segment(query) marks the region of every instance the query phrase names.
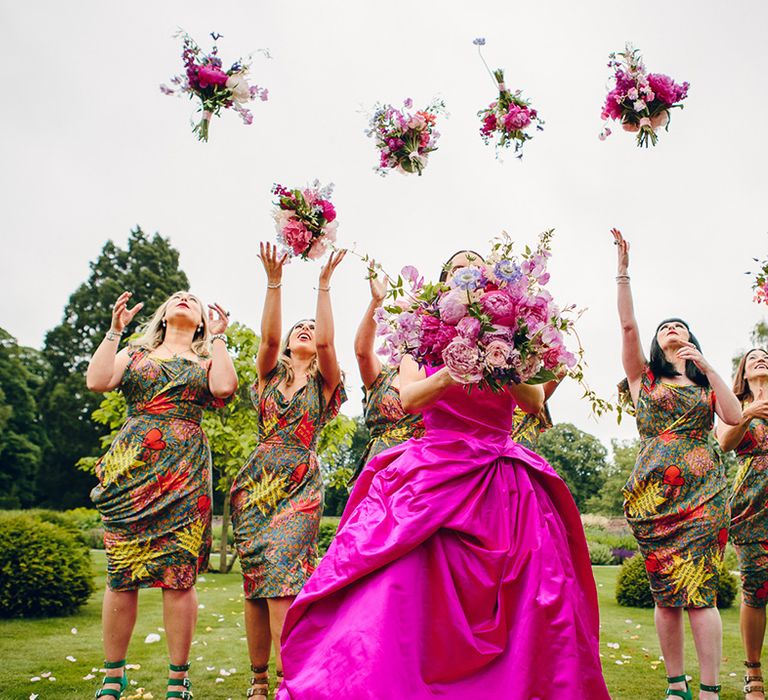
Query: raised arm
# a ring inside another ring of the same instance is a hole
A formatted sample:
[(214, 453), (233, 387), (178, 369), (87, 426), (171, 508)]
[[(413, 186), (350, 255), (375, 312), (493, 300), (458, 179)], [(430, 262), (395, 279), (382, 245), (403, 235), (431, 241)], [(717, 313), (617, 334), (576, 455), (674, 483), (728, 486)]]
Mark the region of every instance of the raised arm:
[(622, 364), (628, 381), (633, 402), (637, 402), (641, 380), (645, 365), (645, 359), (640, 339), (638, 326), (635, 318), (632, 295), (628, 271), (629, 261), (629, 242), (624, 239), (620, 231), (615, 228), (611, 230), (617, 250), (617, 303), (622, 335)]
[(321, 270), (318, 283), (318, 292), (315, 325), (315, 339), (317, 355), (318, 368), (324, 382), (325, 400), (329, 399), (341, 380), (341, 375), (334, 343), (334, 326), (330, 293), (330, 284), (333, 273), (345, 256), (346, 251), (342, 250), (338, 252), (332, 252)]
[(277, 247), (270, 243), (261, 243), (259, 257), (264, 267), (267, 277), (267, 285), (261, 327), (261, 335), (257, 358), (257, 370), (260, 384), (264, 381), (265, 377), (274, 369), (278, 361), (280, 349), (282, 327), (281, 308), (281, 290), (283, 266), (287, 258), (287, 253), (278, 254)]
[(144, 304), (139, 303), (129, 310), (127, 305), (132, 294), (126, 291), (119, 296), (113, 307), (111, 327), (92, 357), (86, 372), (86, 384), (89, 390), (102, 393), (113, 390), (120, 384), (124, 372), (130, 360), (127, 350), (117, 352), (121, 335), (125, 328), (133, 319)]
[(425, 371), (419, 367), (415, 360), (407, 354), (401, 361), (399, 371), (401, 403), (405, 411), (411, 413), (418, 413), (439, 399), (446, 389), (456, 384), (448, 372), (447, 368), (443, 367), (427, 378)]
[(237, 374), (230, 355), (227, 351), (226, 341), (221, 337), (226, 331), (229, 321), (227, 312), (218, 304), (209, 305), (209, 315), (208, 326), (211, 335), (216, 336), (211, 343), (211, 363), (208, 373), (208, 383), (211, 394), (217, 398), (226, 398), (230, 396), (236, 391), (238, 384)]
[(376, 323), (374, 316), (376, 309), (382, 306), (386, 293), (386, 286), (383, 281), (376, 277), (375, 262), (371, 261), (368, 271), (368, 276), (371, 295), (371, 300), (358, 327), (355, 337), (354, 347), (361, 378), (366, 389), (369, 389), (381, 371), (381, 363), (377, 357), (374, 348), (376, 329)]

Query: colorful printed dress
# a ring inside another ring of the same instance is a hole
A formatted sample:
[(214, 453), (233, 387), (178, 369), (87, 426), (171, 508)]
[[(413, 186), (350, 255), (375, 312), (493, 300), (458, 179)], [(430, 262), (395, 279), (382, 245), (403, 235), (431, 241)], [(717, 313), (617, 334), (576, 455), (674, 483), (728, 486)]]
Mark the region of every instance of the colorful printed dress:
[(223, 405), (223, 401), (214, 398), (208, 389), (208, 362), (200, 363), (183, 358), (159, 359), (150, 357), (149, 350), (130, 350), (131, 358), (119, 386), (128, 404), (128, 417), (108, 451), (96, 464), (99, 485), (91, 491), (91, 498), (101, 514), (104, 526), (109, 588), (117, 592), (149, 587), (188, 589), (195, 584), (197, 574), (207, 566), (211, 543), (211, 457), (207, 439), (200, 425), (204, 408)]
[(745, 604), (751, 607), (765, 607), (768, 599), (768, 422), (762, 419), (753, 419), (735, 451), (741, 465), (735, 481), (730, 503), (731, 507), (731, 521), (730, 534), (738, 555), (742, 586), (742, 597)]
[(268, 376), (260, 399), (257, 384), (252, 388), (252, 399), (259, 413), (259, 430), (260, 442), (234, 480), (231, 491), (233, 531), (243, 576), (245, 596), (249, 599), (272, 598), (297, 595), (314, 570), (318, 559), (317, 538), (323, 506), (323, 485), (315, 449), (318, 436), (323, 425), (337, 414), (346, 397), (343, 385), (338, 385), (326, 406), (323, 397), (323, 381), (319, 373), (287, 401), (279, 388), (286, 376), (286, 369), (279, 363)]
[(513, 424), (510, 436), (512, 440), (525, 447), (535, 452), (537, 448), (540, 435), (547, 430), (552, 427), (552, 419), (547, 405), (545, 404), (542, 410), (537, 414), (533, 414), (527, 413), (520, 408), (516, 406), (513, 417)]
[(724, 469), (718, 457), (708, 445), (708, 435), (713, 427), (715, 396), (711, 389), (697, 386), (678, 386), (660, 381), (646, 368), (639, 394), (636, 417), (641, 443), (635, 467), (624, 489), (624, 511), (645, 561), (654, 600), (659, 607), (713, 607), (716, 603), (720, 564), (728, 535), (729, 513)]
[(393, 386), (393, 382), (398, 373), (398, 368), (384, 367), (366, 392), (364, 410), (364, 422), (370, 433), (370, 438), (350, 483), (357, 478), (367, 462), (381, 452), (412, 438), (418, 438), (424, 436), (424, 425), (420, 414), (411, 414), (404, 411), (400, 398), (399, 390)]

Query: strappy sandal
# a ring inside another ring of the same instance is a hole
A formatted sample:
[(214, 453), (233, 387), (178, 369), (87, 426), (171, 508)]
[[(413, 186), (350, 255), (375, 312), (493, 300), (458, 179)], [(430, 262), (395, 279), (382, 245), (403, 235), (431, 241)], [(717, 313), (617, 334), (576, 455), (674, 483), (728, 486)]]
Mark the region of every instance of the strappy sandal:
[(103, 679), (102, 685), (113, 684), (119, 684), (121, 689), (101, 688), (95, 694), (95, 698), (105, 697), (109, 696), (115, 698), (120, 698), (123, 692), (126, 688), (128, 684), (127, 676), (125, 668), (126, 659), (114, 662), (104, 661), (104, 670), (123, 668), (123, 674), (119, 677), (106, 675)]
[[(750, 675), (748, 670), (747, 673), (744, 677), (744, 684), (743, 691), (745, 695), (756, 692), (762, 693), (764, 698), (765, 696), (764, 684), (762, 675)], [(744, 666), (748, 669), (757, 669), (761, 668), (761, 662), (751, 662), (745, 661)]]
[[(254, 675), (250, 682), (251, 686), (248, 690), (246, 696), (247, 698), (262, 697), (266, 700), (269, 695), (269, 684), (268, 665), (258, 666), (251, 665), (251, 670)], [(259, 678), (255, 677), (256, 675), (260, 676)]]
[(721, 685), (708, 685), (701, 683), (699, 685), (700, 690), (707, 692), (717, 693), (718, 700), (720, 699), (720, 695)]
[(684, 700), (692, 700), (692, 694), (687, 681), (687, 677), (684, 673), (683, 675), (671, 677), (667, 677), (668, 684), (681, 682), (685, 682), (687, 688), (683, 689), (677, 689), (667, 688), (665, 695), (666, 696), (682, 698)]
[[(180, 678), (175, 678), (169, 677), (167, 684), (169, 688), (175, 686), (181, 686), (185, 689), (181, 691), (173, 690), (167, 690), (166, 695), (166, 699), (173, 698), (181, 700), (193, 700), (193, 695), (191, 691), (191, 682), (188, 677)], [(187, 672), (190, 667), (190, 662), (181, 665), (169, 664), (169, 670), (175, 672)]]
[(276, 671), (276, 684), (274, 690), (276, 696), (278, 694), (277, 693), (281, 685), (284, 678), (284, 672), (282, 671)]

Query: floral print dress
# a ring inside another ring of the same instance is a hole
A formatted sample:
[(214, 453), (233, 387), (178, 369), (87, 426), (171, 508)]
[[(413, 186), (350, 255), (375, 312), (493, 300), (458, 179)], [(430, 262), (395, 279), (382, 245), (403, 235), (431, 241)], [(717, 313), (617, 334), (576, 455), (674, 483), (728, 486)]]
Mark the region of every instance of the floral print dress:
[(518, 406), (515, 407), (513, 418), (513, 424), (510, 436), (512, 440), (532, 451), (536, 452), (540, 435), (547, 430), (552, 427), (552, 421), (548, 406), (545, 404), (542, 410), (537, 414), (530, 414), (525, 412)]
[(324, 424), (336, 415), (346, 396), (343, 385), (339, 383), (326, 406), (323, 397), (323, 379), (318, 373), (288, 401), (279, 388), (286, 376), (286, 370), (280, 362), (268, 376), (260, 398), (257, 383), (252, 389), (252, 399), (259, 413), (259, 444), (236, 477), (231, 488), (232, 518), (234, 535), (244, 581), (246, 599), (271, 598), (297, 595), (315, 568), (318, 560), (317, 539), (323, 507), (323, 485), (316, 452), (317, 438)]
[(422, 437), (424, 433), (424, 425), (420, 414), (410, 414), (403, 409), (398, 388), (393, 386), (393, 382), (398, 373), (398, 368), (384, 367), (366, 392), (364, 406), (364, 422), (370, 433), (370, 438), (350, 482), (355, 480), (369, 460), (381, 452), (412, 438)]
[(637, 405), (636, 417), (641, 443), (635, 467), (624, 489), (624, 512), (645, 561), (654, 600), (659, 607), (715, 607), (722, 555), (728, 538), (729, 514), (725, 473), (718, 456), (708, 445), (708, 436), (713, 427), (715, 396), (711, 389), (697, 386), (679, 386), (659, 381), (647, 367), (643, 377)]
[(751, 607), (765, 607), (768, 602), (768, 421), (757, 418), (750, 421), (748, 428), (735, 451), (740, 464), (731, 497), (731, 522), (730, 535), (738, 556), (742, 587), (742, 597), (745, 604)]
[(152, 358), (147, 350), (130, 350), (131, 357), (119, 387), (128, 405), (127, 419), (104, 456), (97, 461), (96, 472), (100, 483), (92, 490), (91, 497), (103, 520), (109, 588), (117, 592), (147, 587), (187, 589), (194, 585), (198, 573), (207, 566), (211, 543), (211, 457), (207, 439), (200, 425), (204, 408), (223, 405), (223, 401), (214, 398), (207, 387), (210, 361), (196, 362), (180, 357), (165, 359)]

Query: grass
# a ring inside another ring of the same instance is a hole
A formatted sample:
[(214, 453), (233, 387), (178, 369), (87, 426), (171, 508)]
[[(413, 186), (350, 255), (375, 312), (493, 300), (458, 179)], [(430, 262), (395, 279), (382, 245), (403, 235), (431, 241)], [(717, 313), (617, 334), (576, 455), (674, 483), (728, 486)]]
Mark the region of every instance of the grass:
[[(26, 700), (37, 693), (39, 700), (92, 697), (100, 682), (99, 667), (101, 663), (100, 603), (104, 582), (104, 553), (93, 551), (94, 565), (97, 572), (97, 592), (77, 615), (54, 619), (2, 621), (0, 627), (0, 698)], [(242, 593), (240, 573), (236, 570), (227, 575), (206, 574), (197, 586), (201, 607), (197, 633), (192, 655), (193, 666), (191, 671), (196, 697), (208, 699), (243, 698), (248, 685), (248, 664), (242, 619)], [(664, 670), (654, 629), (652, 610), (619, 607), (613, 598), (618, 567), (594, 567), (600, 601), (602, 626), (601, 649), (606, 680), (614, 700), (662, 700), (665, 688)], [(129, 653), (129, 662), (141, 667), (130, 671), (131, 689), (123, 696), (125, 700), (144, 698), (163, 699), (166, 679), (166, 654), (162, 623), (161, 590), (141, 591), (139, 617)], [(738, 608), (722, 611), (724, 633), (723, 686), (722, 700), (741, 699), (742, 654), (738, 628)], [(687, 667), (690, 673), (697, 667), (689, 631), (687, 637)], [(158, 643), (146, 644), (144, 640), (149, 633), (159, 633), (163, 639)], [(541, 674), (546, 677), (546, 665), (557, 661), (548, 658)], [(50, 673), (55, 681), (42, 678), (43, 673)], [(620, 645), (618, 649), (607, 647), (608, 643)], [(41, 677), (40, 681), (32, 682), (31, 677)], [(94, 678), (83, 680), (93, 672)]]

